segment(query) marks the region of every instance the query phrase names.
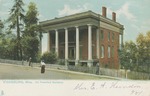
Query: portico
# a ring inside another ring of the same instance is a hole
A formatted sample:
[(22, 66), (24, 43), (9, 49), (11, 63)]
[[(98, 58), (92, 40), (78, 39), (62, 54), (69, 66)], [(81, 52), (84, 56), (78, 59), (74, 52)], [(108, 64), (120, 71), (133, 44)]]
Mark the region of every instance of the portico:
[[(99, 48), (95, 46), (97, 46), (98, 39), (96, 42), (95, 38), (97, 37), (97, 33), (98, 27), (92, 25), (92, 24), (89, 24), (81, 26), (68, 27), (60, 29), (50, 30), (48, 32), (49, 40), (47, 41), (51, 41), (48, 44), (49, 47), (48, 51), (53, 51), (57, 54), (58, 58), (64, 59), (67, 65), (70, 62), (74, 63), (74, 65), (77, 65), (83, 62), (86, 62), (89, 67), (93, 65), (94, 60), (98, 58), (98, 52), (95, 51), (97, 50), (92, 50), (92, 48), (98, 49), (96, 48)], [(81, 54), (85, 53), (84, 54), (84, 55)]]

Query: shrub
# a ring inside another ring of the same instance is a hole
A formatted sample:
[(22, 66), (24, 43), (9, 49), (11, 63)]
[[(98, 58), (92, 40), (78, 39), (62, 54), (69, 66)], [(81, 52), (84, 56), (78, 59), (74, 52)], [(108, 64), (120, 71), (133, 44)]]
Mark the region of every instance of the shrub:
[(45, 52), (42, 56), (42, 58), (40, 59), (44, 60), (44, 62), (49, 64), (53, 64), (57, 62), (57, 57), (55, 53), (53, 52)]
[(60, 59), (59, 61), (58, 59), (58, 64), (61, 65), (65, 65), (65, 60)]

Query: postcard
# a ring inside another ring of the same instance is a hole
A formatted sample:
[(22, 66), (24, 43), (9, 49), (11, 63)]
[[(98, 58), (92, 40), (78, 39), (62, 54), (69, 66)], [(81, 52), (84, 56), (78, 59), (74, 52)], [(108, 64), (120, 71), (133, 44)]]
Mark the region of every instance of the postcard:
[(116, 0), (92, 0), (45, 0), (41, 1), (37, 0), (0, 0), (0, 96), (71, 96), (121, 96), (150, 96), (149, 88), (150, 90), (150, 53), (150, 27), (150, 18), (149, 20), (150, 13), (146, 11), (150, 9), (149, 5), (150, 1), (148, 0), (139, 1), (133, 0), (126, 0), (122, 1)]

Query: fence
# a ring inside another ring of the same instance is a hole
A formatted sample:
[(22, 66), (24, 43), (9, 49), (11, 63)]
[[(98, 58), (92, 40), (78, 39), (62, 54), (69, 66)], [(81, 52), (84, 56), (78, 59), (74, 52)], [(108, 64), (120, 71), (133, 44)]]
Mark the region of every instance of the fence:
[[(118, 70), (114, 69), (100, 68), (99, 73), (101, 75), (105, 75), (114, 77), (125, 78), (139, 80), (146, 80), (150, 79), (150, 75), (147, 73), (137, 72), (126, 70), (128, 71), (121, 69)], [(68, 66), (61, 65), (55, 64), (46, 64), (46, 67), (49, 68), (60, 69), (65, 70), (69, 70), (73, 71), (82, 72), (94, 74), (96, 74), (96, 72), (97, 68), (95, 67), (79, 66), (68, 65)], [(0, 63), (4, 63), (13, 64), (27, 66), (29, 65), (29, 62), (25, 61), (8, 60), (4, 59), (0, 59)], [(40, 67), (40, 63), (32, 63), (31, 66), (34, 67)]]
[[(101, 75), (105, 75), (115, 77), (126, 78), (126, 75), (124, 70), (120, 70), (110, 69), (104, 68), (100, 68), (99, 73)], [(97, 68), (96, 67), (92, 67), (80, 66), (73, 66), (69, 65), (68, 68), (69, 70), (74, 71), (83, 72), (87, 73), (96, 74)]]
[[(120, 69), (119, 70), (113, 69), (104, 68), (100, 68), (99, 73), (100, 75), (104, 75), (109, 76), (121, 78), (131, 79), (138, 80), (148, 80), (150, 75), (147, 73), (138, 72), (126, 70)], [(96, 69), (96, 67), (92, 67), (80, 66), (73, 66), (69, 65), (68, 68), (68, 70), (82, 72), (94, 74), (96, 74), (97, 67)]]
[(128, 78), (138, 80), (146, 80), (150, 79), (150, 74), (146, 73), (139, 72), (133, 71), (129, 72), (128, 73)]
[(96, 72), (96, 67), (90, 67), (82, 66), (78, 66), (68, 65), (68, 70), (80, 72), (88, 73), (95, 74)]
[[(29, 62), (25, 61), (9, 60), (3, 59), (0, 59), (0, 63), (14, 64), (17, 65), (29, 66)], [(67, 67), (63, 65), (53, 64), (46, 64), (46, 68), (50, 68), (57, 69), (67, 70)], [(31, 66), (32, 67), (40, 67), (41, 66), (40, 63), (33, 63), (32, 61)]]

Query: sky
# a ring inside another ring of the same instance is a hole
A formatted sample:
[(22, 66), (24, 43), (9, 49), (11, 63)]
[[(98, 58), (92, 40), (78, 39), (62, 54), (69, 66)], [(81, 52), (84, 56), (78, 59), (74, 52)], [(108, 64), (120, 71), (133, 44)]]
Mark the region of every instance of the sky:
[[(111, 19), (111, 16), (112, 12), (116, 12), (117, 16), (117, 17), (116, 21), (123, 25), (124, 25), (124, 41), (130, 41), (128, 40), (136, 41), (136, 37), (137, 37), (139, 33), (145, 33), (148, 31), (150, 31), (150, 11), (149, 13), (150, 5), (150, 0), (24, 0), (25, 5), (26, 4), (24, 8), (27, 10), (27, 6), (29, 3), (30, 2), (35, 2), (37, 6), (39, 13), (39, 17), (38, 15), (39, 21), (42, 21), (52, 19), (56, 17), (61, 17), (69, 15), (86, 11), (90, 10), (96, 13), (101, 14), (102, 12), (102, 6), (108, 7), (107, 8), (107, 17)], [(0, 18), (2, 21), (8, 18), (9, 11), (11, 8), (14, 2), (14, 0), (0, 0)], [(46, 33), (43, 38), (43, 46), (45, 46), (42, 50), (46, 50), (46, 46), (47, 41)]]

